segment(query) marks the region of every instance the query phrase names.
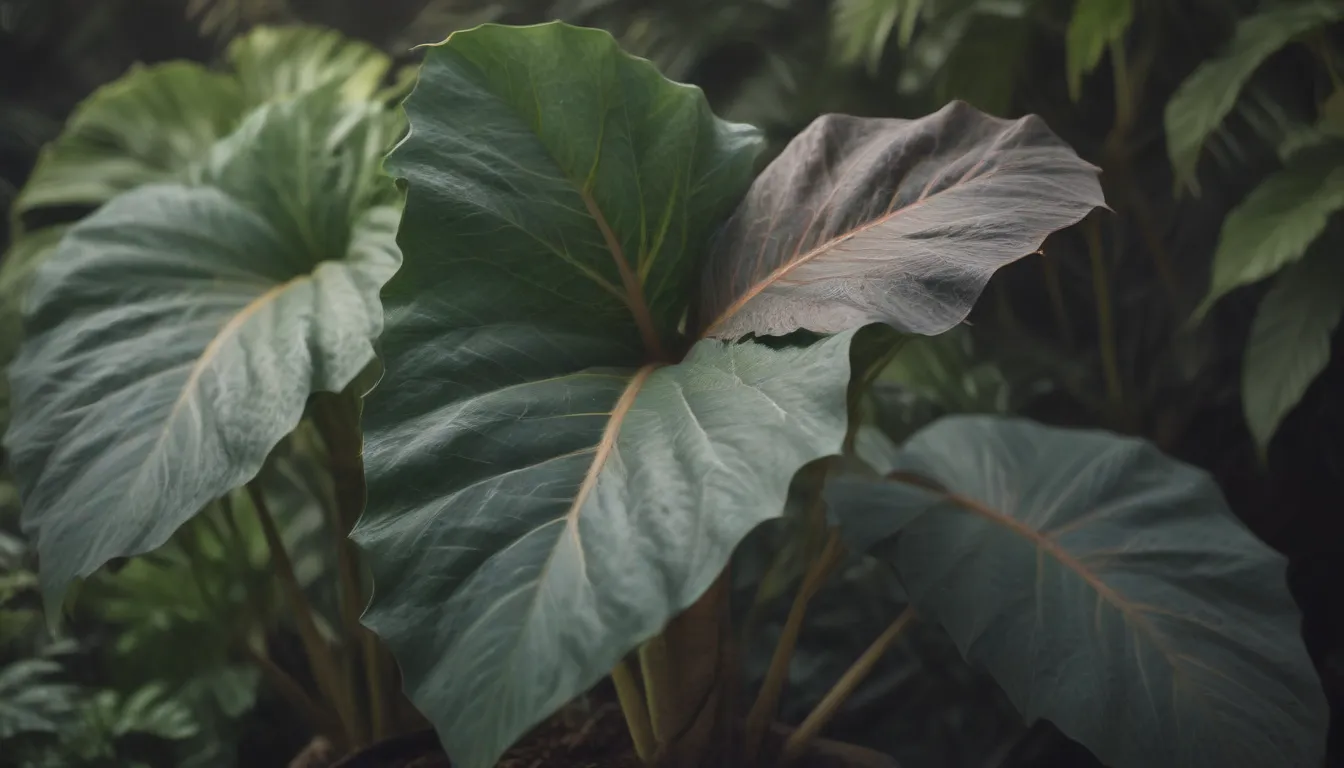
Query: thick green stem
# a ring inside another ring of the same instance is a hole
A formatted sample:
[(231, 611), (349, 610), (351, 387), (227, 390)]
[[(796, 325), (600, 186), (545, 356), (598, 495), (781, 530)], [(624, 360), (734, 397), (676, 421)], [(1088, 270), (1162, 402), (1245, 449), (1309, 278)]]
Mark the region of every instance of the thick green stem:
[(299, 712), (315, 732), (339, 741), (344, 737), (338, 716), (331, 710), (318, 704), (296, 680), (270, 659), (256, 650), (244, 640), (241, 645), (250, 662), (260, 671), (268, 686)]
[(354, 697), (341, 673), (337, 659), (331, 648), (318, 629), (315, 611), (308, 600), (297, 577), (273, 516), (258, 485), (254, 481), (246, 486), (266, 539), (281, 590), (293, 611), (299, 634), (320, 692), (333, 703), (342, 725), (344, 746), (351, 747), (364, 744), (366, 739), (355, 710)]
[(611, 677), (617, 692), (618, 700), (638, 756), (642, 762), (648, 763), (652, 758), (657, 745), (652, 729), (649, 712), (643, 693), (627, 662), (622, 659), (611, 672)]
[[(349, 535), (364, 509), (367, 495), (362, 454), (363, 446), (360, 418), (362, 400), (351, 390), (338, 394), (322, 393), (315, 397), (315, 422), (326, 446), (335, 495), (335, 502), (331, 517), (336, 538), (337, 562), (340, 587), (340, 612), (344, 635), (351, 651), (360, 649), (368, 700), (369, 730), (374, 741), (390, 736), (392, 695), (384, 678), (384, 672), (393, 666), (378, 639), (359, 622), (367, 597), (363, 588), (362, 569), (357, 550)], [(354, 678), (353, 653), (349, 658), (348, 674), (352, 677), (352, 687), (360, 684)]]
[(786, 740), (779, 762), (781, 766), (788, 766), (803, 755), (812, 741), (839, 710), (840, 706), (850, 697), (915, 616), (913, 608), (907, 607), (897, 619), (871, 644), (828, 692), (801, 724)]
[(1120, 417), (1124, 402), (1124, 395), (1119, 363), (1114, 320), (1103, 249), (1099, 219), (1092, 217), (1086, 222), (1085, 230), (1093, 278), (1093, 285), (1097, 316), (1099, 341), (1109, 402), (1116, 415)]
[(754, 765), (758, 761), (763, 743), (778, 709), (778, 704), (786, 683), (790, 664), (803, 624), (808, 604), (840, 561), (843, 554), (843, 547), (837, 533), (832, 531), (822, 551), (811, 564), (796, 594), (775, 649), (763, 683), (746, 721), (743, 743), (744, 757), (747, 765)]
[(640, 656), (646, 698), (656, 745), (651, 762), (667, 768), (699, 768), (710, 765), (729, 736), (722, 731), (727, 685), (723, 672), (727, 650), (725, 624), (728, 620), (728, 580), (726, 570), (698, 600), (670, 622), (661, 634), (641, 646)]
[(1114, 120), (1103, 146), (1103, 164), (1112, 190), (1123, 190), (1113, 197), (1124, 200), (1127, 211), (1133, 214), (1141, 236), (1157, 271), (1158, 277), (1173, 306), (1179, 308), (1181, 304), (1181, 291), (1179, 278), (1170, 261), (1144, 194), (1134, 183), (1129, 135), (1133, 128), (1136, 109), (1142, 94), (1152, 57), (1153, 45), (1151, 41), (1139, 54), (1134, 63), (1130, 62), (1123, 41), (1112, 41), (1109, 47), (1114, 80)]
[(663, 746), (671, 735), (675, 718), (673, 698), (671, 694), (673, 687), (669, 656), (665, 637), (661, 633), (645, 642), (638, 650), (638, 655), (652, 734), (656, 745)]
[(1065, 349), (1072, 349), (1074, 344), (1074, 332), (1064, 299), (1064, 294), (1057, 264), (1042, 251), (1040, 253), (1047, 291), (1058, 330)]

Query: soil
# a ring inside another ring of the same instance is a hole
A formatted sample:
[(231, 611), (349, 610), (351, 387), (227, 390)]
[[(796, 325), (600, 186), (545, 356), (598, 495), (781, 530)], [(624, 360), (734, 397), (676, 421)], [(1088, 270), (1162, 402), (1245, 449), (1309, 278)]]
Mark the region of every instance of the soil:
[[(506, 753), (498, 764), (498, 768), (640, 768), (641, 764), (636, 756), (618, 706), (610, 702), (590, 709), (579, 705), (565, 709), (533, 730)], [(425, 731), (385, 741), (333, 764), (329, 768), (450, 768), (451, 763), (441, 750), (433, 731)], [(304, 768), (326, 768), (309, 764)]]

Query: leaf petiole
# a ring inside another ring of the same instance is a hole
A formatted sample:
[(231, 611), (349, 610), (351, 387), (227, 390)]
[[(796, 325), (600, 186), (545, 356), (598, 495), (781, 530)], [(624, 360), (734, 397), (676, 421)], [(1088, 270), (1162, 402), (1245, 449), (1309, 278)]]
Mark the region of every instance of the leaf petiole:
[(889, 627), (872, 643), (827, 693), (793, 733), (786, 739), (779, 763), (786, 767), (801, 757), (811, 742), (838, 711), (841, 706), (871, 672), (876, 664), (915, 617), (914, 607), (907, 607)]

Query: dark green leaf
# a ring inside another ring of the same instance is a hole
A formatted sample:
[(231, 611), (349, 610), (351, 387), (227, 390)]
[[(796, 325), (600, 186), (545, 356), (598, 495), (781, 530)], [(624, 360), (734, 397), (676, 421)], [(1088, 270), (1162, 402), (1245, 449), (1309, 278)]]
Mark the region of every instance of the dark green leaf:
[[(370, 510), (354, 535), (371, 556), (378, 596), (365, 620), (394, 649), (413, 701), (435, 724), (456, 765), (488, 768), (518, 736), (606, 674), (623, 655), (695, 601), (725, 566), (734, 547), (755, 526), (782, 513), (789, 480), (803, 464), (839, 450), (843, 432), (849, 333), (804, 349), (773, 350), (763, 345), (701, 341), (681, 364), (652, 371), (581, 367), (583, 347), (539, 334), (487, 334), (471, 327), (436, 337), (448, 354), (388, 346), (390, 377), (370, 403), (366, 454), (370, 473)], [(473, 382), (435, 390), (432, 382)], [(395, 376), (413, 361), (415, 374)]]
[(1096, 168), (1081, 160), (1035, 116), (1012, 121), (995, 119), (958, 102), (920, 120), (877, 119), (828, 114), (814, 122), (760, 175), (714, 246), (704, 278), (697, 327), (712, 337), (735, 338), (748, 334), (782, 335), (801, 328), (826, 334), (881, 321), (905, 332), (934, 335), (964, 320), (993, 272), (1037, 248), (1049, 233), (1074, 223), (1103, 202)]
[(1259, 14), (1243, 19), (1238, 25), (1233, 39), (1220, 57), (1203, 63), (1181, 85), (1166, 106), (1165, 117), (1168, 150), (1178, 183), (1199, 193), (1196, 169), (1200, 153), (1210, 135), (1232, 109), (1243, 86), (1263, 61), (1299, 34), (1344, 18), (1344, 4), (1334, 0), (1298, 0), (1279, 4)]
[(1095, 69), (1107, 47), (1113, 43), (1122, 40), (1133, 19), (1132, 0), (1077, 0), (1066, 35), (1066, 69), (1070, 96), (1076, 102), (1080, 97), (1083, 77)]
[(1219, 298), (1235, 288), (1264, 279), (1300, 258), (1323, 231), (1331, 215), (1344, 208), (1344, 155), (1336, 149), (1327, 148), (1320, 152), (1305, 151), (1295, 156), (1288, 167), (1262, 182), (1225, 218), (1213, 264), (1210, 288), (1195, 316), (1203, 316)]
[(1314, 379), (1324, 370), (1330, 359), (1331, 338), (1344, 312), (1344, 255), (1337, 240), (1322, 238), (1306, 257), (1283, 271), (1259, 306), (1252, 327), (1243, 363), (1242, 394), (1247, 423), (1263, 452), (1281, 421), (1303, 396)]
[(456, 766), (488, 768), (516, 738), (608, 672), (620, 657), (697, 599), (723, 568), (733, 547), (755, 524), (781, 514), (790, 478), (802, 464), (836, 451), (843, 436), (850, 333), (800, 349), (701, 341), (679, 365), (679, 333), (701, 247), (745, 191), (760, 142), (754, 130), (716, 120), (698, 90), (665, 81), (648, 62), (624, 55), (607, 33), (550, 24), (523, 28), (480, 26), (429, 49), (419, 83), (406, 105), (412, 129), (387, 164), (407, 181), (407, 206), (399, 237), (408, 259), (384, 293), (389, 319), (381, 344), (388, 374), (365, 406), (369, 507), (354, 535), (369, 557), (377, 588), (366, 619), (397, 655), (410, 697), (435, 725)]
[(196, 185), (152, 185), (124, 194), (73, 227), (36, 274), (23, 349), (10, 370), (15, 414), (5, 440), (23, 499), (24, 524), (39, 549), (44, 593), (53, 599), (76, 577), (87, 576), (111, 558), (146, 552), (158, 546), (206, 503), (253, 477), (272, 448), (298, 421), (311, 391), (339, 391), (373, 360), (372, 344), (382, 325), (377, 294), (400, 259), (392, 238), (397, 212), (391, 180), (376, 177), (380, 146), (369, 141), (383, 130), (358, 107), (335, 107), (330, 94), (318, 92), (293, 102), (271, 105), (252, 115), (234, 138), (219, 145)]
[(1320, 766), (1329, 711), (1299, 634), (1300, 618), (1286, 586), (1284, 558), (1254, 538), (1230, 513), (1213, 481), (1203, 473), (1167, 458), (1146, 443), (1101, 432), (1063, 430), (993, 417), (952, 417), (936, 423), (912, 438), (892, 467), (896, 475), (943, 488), (944, 492), (905, 482), (870, 483), (860, 506), (831, 493), (832, 511), (846, 526), (858, 514), (868, 540), (885, 539), (877, 551), (890, 558), (920, 614), (943, 625), (970, 661), (992, 673), (1027, 719), (1047, 718), (1114, 768)]

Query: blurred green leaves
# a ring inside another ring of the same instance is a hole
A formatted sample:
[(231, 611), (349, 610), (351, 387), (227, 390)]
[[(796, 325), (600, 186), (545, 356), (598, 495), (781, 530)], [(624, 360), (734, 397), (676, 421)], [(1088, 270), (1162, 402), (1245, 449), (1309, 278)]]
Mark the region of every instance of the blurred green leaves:
[[(64, 234), (65, 227), (122, 193), (150, 183), (185, 180), (217, 142), (233, 131), (253, 109), (332, 84), (346, 103), (394, 99), (400, 90), (381, 90), (392, 59), (378, 50), (329, 30), (297, 26), (281, 28), (261, 27), (233, 41), (218, 72), (185, 60), (132, 68), (130, 72), (94, 92), (73, 112), (60, 136), (41, 151), (35, 167), (14, 202), (11, 214), (15, 236), (0, 268), (0, 366), (9, 364), (22, 333), (20, 316), (34, 272)], [(0, 425), (9, 421), (9, 383), (0, 380)], [(370, 157), (378, 157), (385, 147), (369, 146)]]
[(1246, 420), (1262, 453), (1284, 417), (1301, 399), (1311, 384), (1326, 367), (1330, 359), (1331, 337), (1339, 326), (1344, 309), (1344, 247), (1339, 238), (1327, 236), (1316, 241), (1304, 258), (1281, 271), (1257, 309), (1247, 346), (1243, 365), (1242, 388)]
[(59, 729), (61, 720), (75, 710), (76, 686), (58, 681), (54, 677), (63, 670), (59, 663), (49, 658), (21, 658), (0, 669), (0, 742), (22, 733), (54, 733)]
[(1133, 0), (1077, 0), (1066, 34), (1066, 69), (1070, 96), (1075, 102), (1080, 98), (1083, 78), (1097, 66), (1108, 47), (1122, 40), (1133, 19)]
[(1344, 18), (1344, 5), (1334, 0), (1298, 0), (1279, 4), (1239, 22), (1234, 36), (1222, 55), (1200, 65), (1181, 85), (1166, 106), (1165, 117), (1168, 150), (1178, 185), (1199, 194), (1196, 168), (1202, 148), (1210, 135), (1232, 109), (1244, 85), (1264, 60), (1299, 35)]

